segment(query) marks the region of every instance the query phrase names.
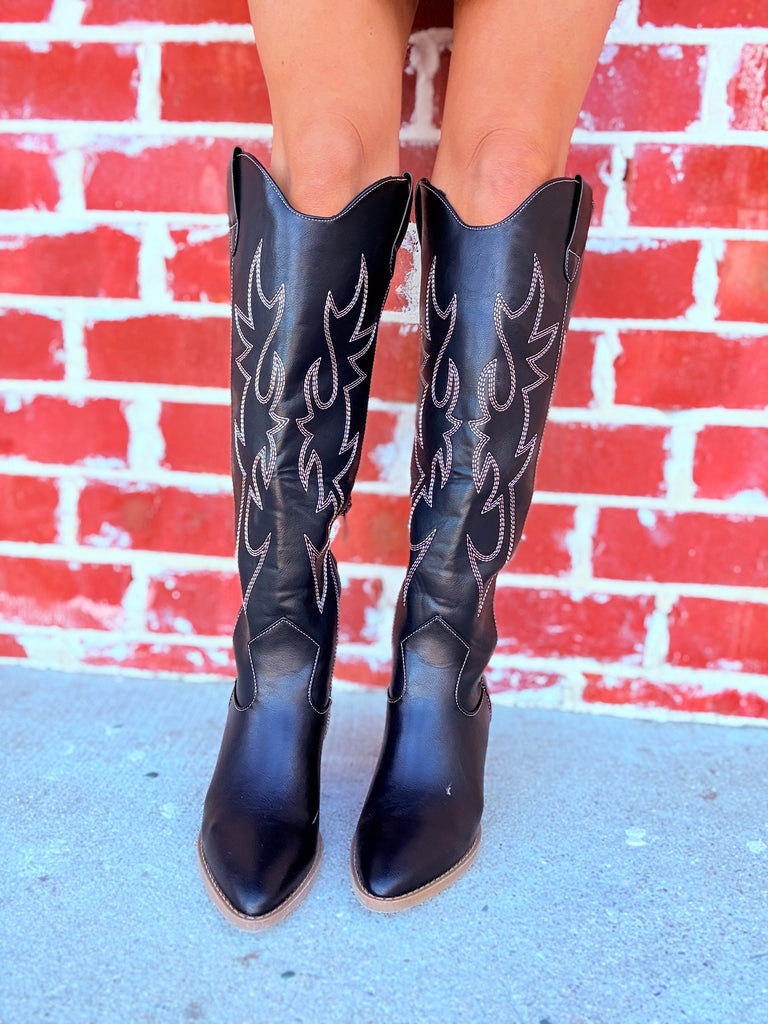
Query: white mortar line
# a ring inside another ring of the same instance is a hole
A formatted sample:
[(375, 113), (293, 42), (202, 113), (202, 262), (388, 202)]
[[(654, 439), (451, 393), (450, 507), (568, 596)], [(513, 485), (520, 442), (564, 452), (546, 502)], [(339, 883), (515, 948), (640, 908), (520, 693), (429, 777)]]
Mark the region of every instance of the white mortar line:
[[(261, 122), (188, 121), (161, 120), (154, 122), (135, 119), (89, 121), (84, 120), (37, 118), (0, 120), (0, 135), (52, 135), (77, 138), (86, 142), (90, 139), (101, 149), (110, 138), (177, 138), (198, 137), (242, 140), (246, 138), (268, 144), (272, 138), (272, 124)], [(619, 130), (595, 130), (576, 127), (572, 137), (572, 144), (591, 147), (636, 146), (640, 144), (696, 146), (709, 145), (721, 147), (725, 145), (763, 148), (765, 144), (765, 131), (729, 128), (726, 132), (697, 123), (687, 129), (670, 131)], [(404, 143), (434, 144), (440, 136), (437, 128), (406, 125), (400, 129), (400, 140)]]
[(666, 488), (666, 496), (669, 503), (675, 506), (688, 506), (694, 501), (696, 489), (693, 480), (693, 471), (694, 457), (697, 438), (697, 428), (684, 419), (677, 419), (664, 443), (667, 457), (664, 467), (664, 477)]
[[(106, 483), (138, 490), (154, 487), (163, 487), (186, 490), (199, 495), (221, 495), (231, 491), (230, 475), (181, 471), (158, 468), (137, 473), (136, 469), (105, 466), (96, 461), (92, 466), (85, 463), (75, 465), (33, 462), (20, 457), (12, 456), (0, 459), (0, 476), (20, 476), (44, 479), (71, 479)], [(650, 497), (642, 495), (620, 495), (593, 493), (536, 491), (532, 504), (584, 509), (585, 523), (600, 508), (615, 508), (641, 512), (658, 512), (672, 515), (687, 514), (701, 514), (763, 519), (768, 515), (768, 500), (754, 497), (727, 499), (703, 499), (696, 498), (673, 500), (667, 497)], [(401, 481), (389, 482), (358, 480), (353, 491), (357, 494), (371, 494), (381, 497), (405, 497), (409, 494), (406, 474)]]
[(157, 42), (148, 40), (141, 43), (137, 50), (137, 56), (139, 71), (137, 97), (136, 116), (141, 125), (148, 124), (155, 124), (161, 120), (161, 95), (160, 91), (161, 73), (161, 45)]
[(674, 591), (670, 590), (656, 595), (655, 608), (646, 619), (646, 634), (643, 652), (642, 663), (642, 668), (660, 671), (665, 667), (670, 646), (669, 623), (669, 615), (677, 599), (677, 595)]

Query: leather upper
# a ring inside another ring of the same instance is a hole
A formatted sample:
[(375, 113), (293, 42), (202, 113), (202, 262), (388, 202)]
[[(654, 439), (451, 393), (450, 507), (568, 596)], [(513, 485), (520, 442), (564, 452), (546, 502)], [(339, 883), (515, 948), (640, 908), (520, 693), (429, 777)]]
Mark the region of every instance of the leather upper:
[(306, 877), (317, 851), (321, 746), (327, 725), (338, 616), (339, 579), (329, 547), (332, 524), (349, 507), (351, 487), (360, 459), (377, 328), (410, 210), (412, 184), (408, 176), (377, 181), (334, 217), (311, 217), (293, 210), (257, 159), (236, 148), (230, 170), (230, 229), (232, 292), (232, 457), (237, 555), (243, 601), (233, 638), (237, 675), (220, 752), (205, 803), (200, 840), (208, 870), (227, 901), (241, 914), (260, 917), (279, 907)]
[(491, 709), (483, 675), (497, 640), (493, 603), (496, 578), (517, 547), (532, 497), (535, 470), (565, 334), (578, 281), (591, 211), (591, 189), (580, 179), (558, 179), (542, 185), (509, 218), (486, 228), (463, 224), (443, 194), (423, 179), (417, 190), (416, 209), (422, 254), (422, 359), (411, 477), (410, 564), (396, 607), (393, 641), (393, 668), (384, 738), (378, 763), (352, 847), (359, 882), (366, 893), (387, 900), (417, 892), (456, 866), (478, 837), (483, 806), (483, 776)]

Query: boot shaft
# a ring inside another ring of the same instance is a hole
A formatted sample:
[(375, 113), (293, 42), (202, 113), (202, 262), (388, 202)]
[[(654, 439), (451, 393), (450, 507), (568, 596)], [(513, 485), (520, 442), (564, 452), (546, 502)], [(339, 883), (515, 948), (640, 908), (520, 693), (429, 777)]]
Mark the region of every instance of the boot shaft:
[(442, 193), (423, 180), (417, 188), (416, 209), (422, 256), (422, 356), (416, 430), (411, 469), (411, 558), (397, 613), (396, 636), (406, 636), (436, 615), (443, 619), (470, 647), (465, 673), (477, 680), (497, 643), (492, 603), (496, 577), (515, 551), (532, 498), (535, 471), (565, 335), (577, 287), (592, 205), (590, 187), (579, 178), (554, 180), (541, 186), (507, 219), (489, 227), (473, 227), (462, 223)]
[(251, 156), (236, 148), (230, 165), (229, 188), (232, 301), (232, 460), (237, 554), (243, 598), (242, 614), (234, 636), (239, 677), (251, 673), (248, 645), (281, 618), (300, 626), (328, 661), (329, 638), (335, 636), (338, 580), (328, 545), (333, 521), (348, 508), (353, 480), (359, 466), (378, 324), (391, 279), (396, 253), (407, 226), (411, 195), (409, 177), (384, 179), (367, 188), (335, 217), (314, 217), (294, 211), (264, 168)]

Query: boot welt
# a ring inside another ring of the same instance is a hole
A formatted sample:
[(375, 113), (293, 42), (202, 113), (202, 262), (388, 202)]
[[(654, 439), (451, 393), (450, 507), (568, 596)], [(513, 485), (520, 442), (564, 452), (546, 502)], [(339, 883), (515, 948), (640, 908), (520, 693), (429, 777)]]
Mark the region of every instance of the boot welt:
[(351, 867), (353, 887), (356, 895), (365, 907), (374, 911), (384, 913), (395, 913), (420, 904), (449, 887), (467, 871), (477, 857), (481, 839), (481, 830), (478, 834), (469, 850), (457, 863), (443, 874), (415, 890), (396, 897), (378, 897), (368, 891), (363, 885), (353, 849), (351, 853)]
[(216, 881), (205, 858), (202, 846), (202, 838), (199, 834), (197, 844), (198, 862), (205, 887), (217, 910), (232, 924), (244, 931), (260, 931), (276, 925), (291, 913), (307, 895), (319, 871), (323, 848), (322, 839), (318, 834), (317, 851), (308, 871), (296, 889), (277, 907), (263, 915), (248, 915), (237, 909), (227, 898)]

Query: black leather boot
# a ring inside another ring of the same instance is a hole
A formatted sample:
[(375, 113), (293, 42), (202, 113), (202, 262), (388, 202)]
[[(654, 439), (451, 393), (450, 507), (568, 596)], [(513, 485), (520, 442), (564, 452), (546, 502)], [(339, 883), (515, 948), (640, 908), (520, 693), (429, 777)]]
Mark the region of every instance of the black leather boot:
[(479, 847), (485, 759), (491, 709), (483, 675), (497, 640), (493, 606), (496, 576), (516, 549), (531, 500), (538, 453), (577, 284), (592, 208), (590, 187), (579, 178), (553, 180), (542, 185), (508, 218), (490, 227), (470, 227), (460, 220), (442, 192), (423, 180), (417, 189), (416, 212), (422, 251), (422, 369), (412, 470), (411, 559), (395, 615), (392, 673), (383, 746), (352, 845), (352, 881), (366, 907), (391, 912), (418, 903), (452, 883), (472, 862)]
[(361, 193), (336, 217), (305, 216), (292, 208), (262, 166), (251, 155), (235, 149), (229, 179), (232, 292), (232, 454), (237, 552), (243, 604), (233, 633), (237, 674), (219, 756), (206, 798), (198, 847), (204, 881), (219, 911), (241, 928), (256, 929), (279, 921), (305, 896), (320, 863), (321, 843), (318, 828), (321, 745), (327, 726), (337, 630), (339, 578), (329, 547), (332, 524), (349, 508), (352, 484), (359, 464), (378, 323), (392, 276), (396, 253), (407, 226), (411, 200), (410, 177), (383, 179)]

